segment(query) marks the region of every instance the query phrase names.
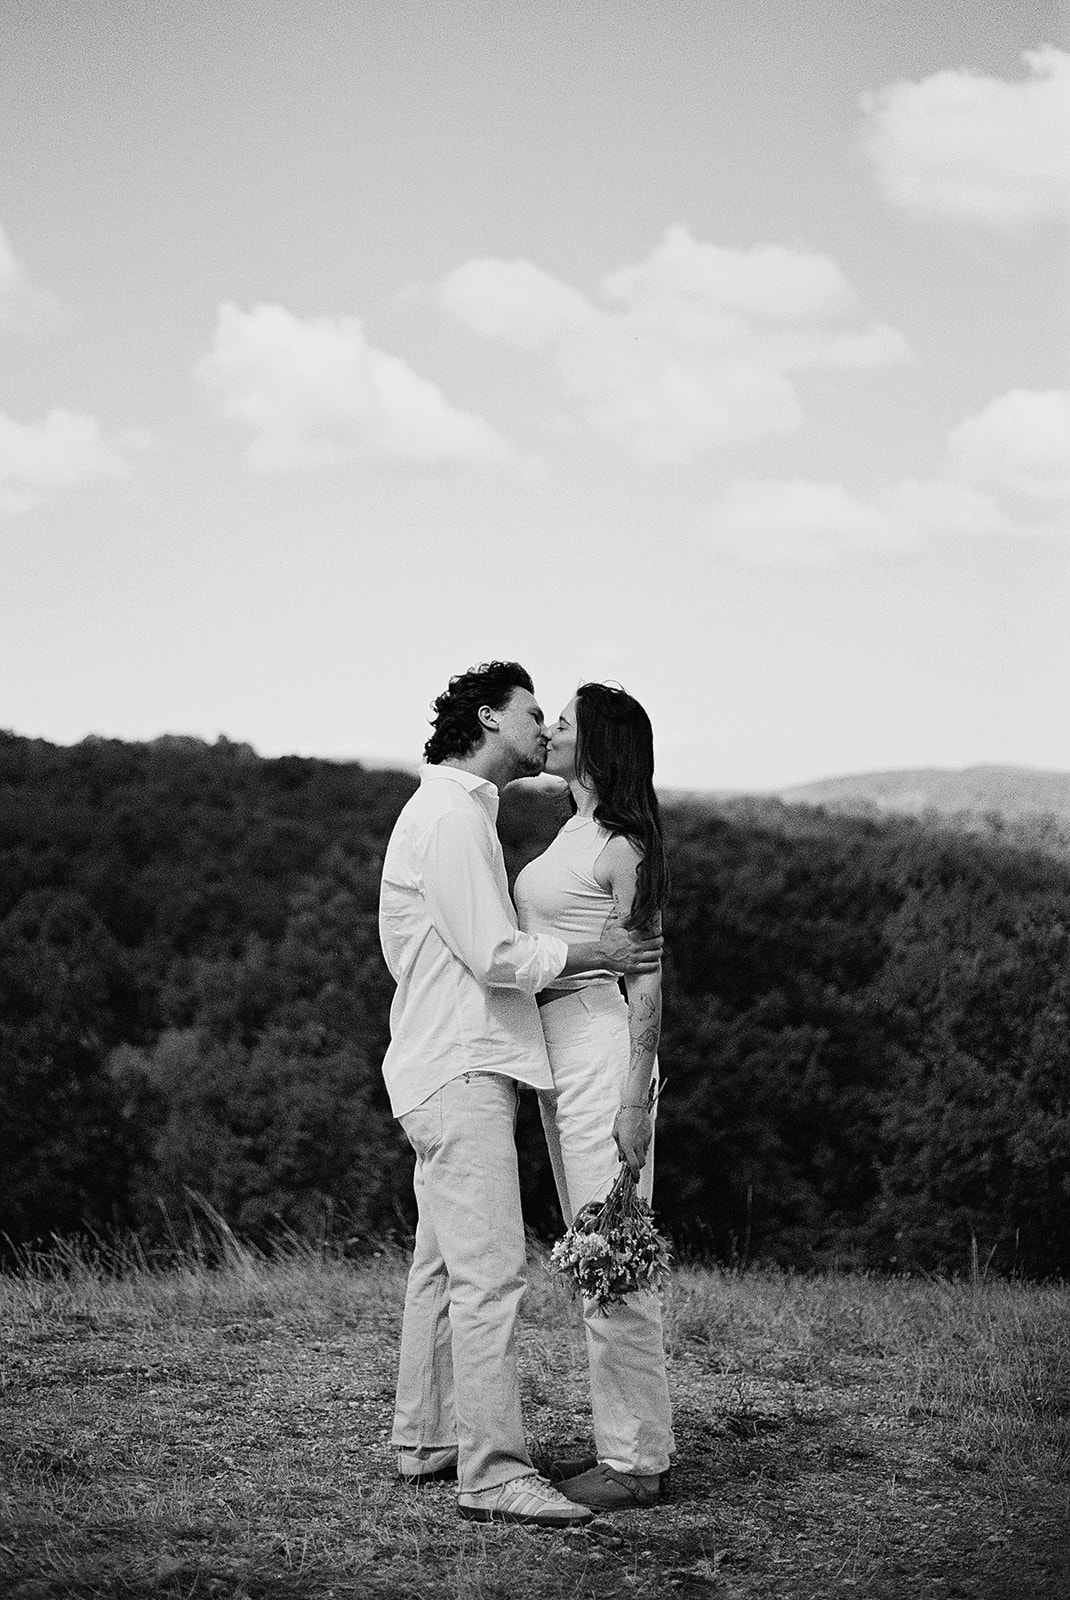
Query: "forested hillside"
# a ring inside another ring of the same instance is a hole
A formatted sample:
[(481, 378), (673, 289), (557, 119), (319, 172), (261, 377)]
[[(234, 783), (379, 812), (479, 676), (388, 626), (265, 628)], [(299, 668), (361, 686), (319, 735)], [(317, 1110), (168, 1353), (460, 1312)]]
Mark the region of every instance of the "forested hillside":
[(779, 797), (789, 802), (876, 813), (937, 814), (970, 824), (970, 819), (996, 814), (1004, 819), (1049, 820), (1049, 829), (1058, 820), (1065, 838), (1070, 820), (1070, 774), (1015, 766), (981, 765), (957, 769), (925, 768), (851, 774), (781, 790)]
[[(78, 1229), (137, 1228), (147, 1249), (186, 1236), (200, 1194), (238, 1229), (262, 1239), (281, 1229), (353, 1240), (354, 1249), (411, 1226), (410, 1158), (386, 1106), (379, 1073), (392, 986), (379, 957), (376, 911), (381, 850), (413, 777), (296, 757), (264, 761), (243, 745), (168, 738), (144, 746), (92, 739), (70, 749), (0, 734), (0, 1232), (18, 1244)], [(1037, 1275), (1070, 1272), (1070, 859), (1007, 836), (934, 829), (914, 821), (849, 817), (770, 802), (666, 808), (675, 890), (668, 920), (662, 1104), (657, 1139), (659, 1213), (681, 1249), (731, 1259), (961, 1271), (972, 1262)], [(555, 826), (554, 800), (521, 785), (504, 799), (500, 826), (508, 857), (522, 860)], [(558, 1226), (535, 1110), (526, 1103), (519, 1132), (530, 1222), (547, 1235)]]

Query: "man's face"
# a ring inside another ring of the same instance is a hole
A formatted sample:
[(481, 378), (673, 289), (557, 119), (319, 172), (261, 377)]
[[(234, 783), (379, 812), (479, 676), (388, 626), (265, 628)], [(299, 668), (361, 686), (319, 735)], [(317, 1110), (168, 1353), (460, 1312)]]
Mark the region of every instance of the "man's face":
[(503, 752), (507, 751), (516, 759), (516, 777), (534, 776), (542, 773), (545, 764), (547, 741), (544, 714), (533, 694), (522, 688), (516, 688), (504, 708), (496, 713)]
[(562, 712), (556, 724), (549, 731), (548, 751), (545, 770), (552, 775), (560, 777), (571, 783), (576, 777), (576, 752), (577, 740), (576, 697), (574, 696)]

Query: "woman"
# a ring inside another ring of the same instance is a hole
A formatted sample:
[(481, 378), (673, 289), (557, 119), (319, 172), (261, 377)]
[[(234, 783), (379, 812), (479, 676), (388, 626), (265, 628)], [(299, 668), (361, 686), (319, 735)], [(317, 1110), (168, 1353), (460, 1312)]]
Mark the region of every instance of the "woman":
[[(524, 867), (514, 885), (519, 922), (524, 931), (551, 932), (570, 942), (595, 938), (614, 912), (629, 927), (658, 930), (669, 884), (653, 777), (653, 741), (650, 720), (638, 702), (619, 688), (589, 682), (581, 686), (551, 732), (545, 771), (568, 782), (575, 809), (547, 850)], [(606, 1196), (624, 1160), (649, 1200), (653, 1182), (653, 1115), (661, 1009), (661, 971), (628, 980), (626, 1000), (611, 972), (590, 972), (558, 980), (537, 997), (555, 1088), (540, 1097), (544, 1128), (566, 1226), (586, 1202)], [(605, 1313), (585, 1302), (584, 1312), (597, 1458), (555, 1464), (551, 1474), (567, 1497), (596, 1509), (634, 1508), (656, 1502), (674, 1449), (658, 1295), (646, 1289)]]

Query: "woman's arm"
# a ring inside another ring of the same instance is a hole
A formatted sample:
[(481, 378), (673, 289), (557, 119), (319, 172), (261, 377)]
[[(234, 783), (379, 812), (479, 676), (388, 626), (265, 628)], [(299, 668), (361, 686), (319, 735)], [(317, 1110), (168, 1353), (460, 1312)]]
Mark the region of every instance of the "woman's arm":
[[(662, 997), (661, 970), (652, 971), (625, 978), (629, 1024), (629, 1060), (620, 1105), (612, 1132), (623, 1159), (636, 1179), (645, 1163), (654, 1130), (649, 1098), (661, 1028)], [(634, 902), (640, 855), (629, 841), (619, 834), (612, 839), (596, 862), (596, 879), (612, 893), (619, 916), (627, 918)], [(652, 933), (661, 934), (660, 916)]]

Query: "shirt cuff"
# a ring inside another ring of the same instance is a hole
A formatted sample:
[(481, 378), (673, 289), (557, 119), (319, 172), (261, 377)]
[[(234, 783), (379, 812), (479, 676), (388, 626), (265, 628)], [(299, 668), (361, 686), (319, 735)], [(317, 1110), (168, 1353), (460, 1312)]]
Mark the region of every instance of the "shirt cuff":
[(533, 994), (537, 993), (558, 977), (567, 962), (569, 946), (567, 942), (549, 934), (529, 934), (529, 938), (535, 942), (535, 949), (531, 957), (516, 971), (517, 987)]
[(552, 947), (553, 959), (553, 969), (548, 971), (545, 982), (549, 982), (560, 975), (567, 961), (569, 952), (568, 942), (551, 935), (543, 935), (547, 942)]

